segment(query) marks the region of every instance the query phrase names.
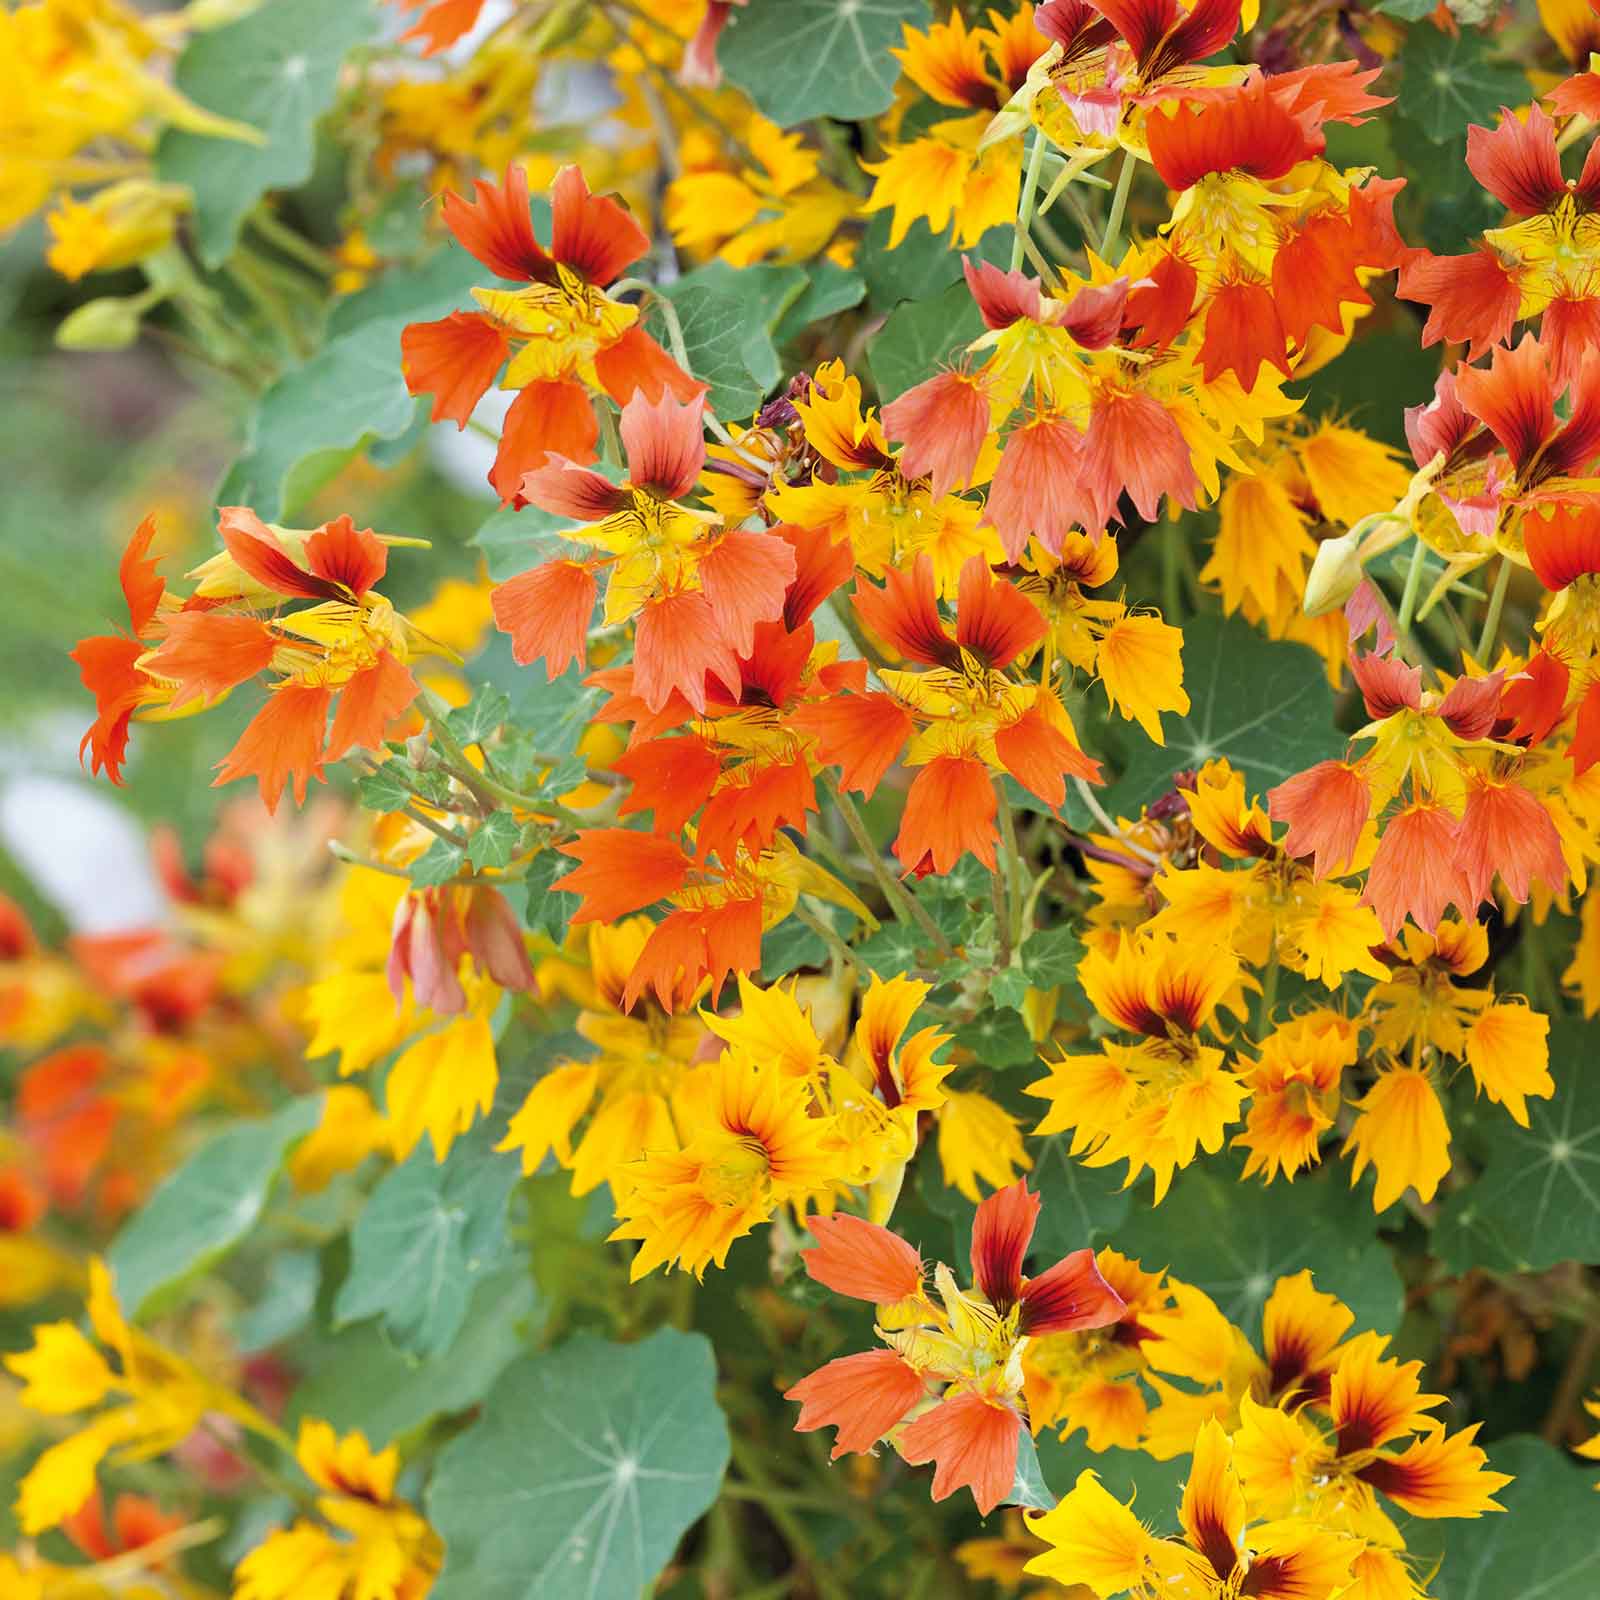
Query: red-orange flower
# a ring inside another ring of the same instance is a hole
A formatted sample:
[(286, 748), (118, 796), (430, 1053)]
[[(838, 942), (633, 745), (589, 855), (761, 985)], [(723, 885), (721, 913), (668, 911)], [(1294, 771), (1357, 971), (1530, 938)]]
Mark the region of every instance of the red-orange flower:
[(887, 1437), (909, 1464), (935, 1463), (932, 1496), (936, 1501), (967, 1487), (983, 1515), (1010, 1496), (1026, 1409), (1019, 1349), (1027, 1337), (1112, 1326), (1127, 1312), (1126, 1304), (1100, 1273), (1091, 1249), (1077, 1250), (1034, 1277), (1023, 1271), (1040, 1211), (1040, 1199), (1019, 1182), (983, 1200), (974, 1219), (972, 1245), (973, 1290), (962, 1292), (947, 1267), (938, 1267), (936, 1295), (927, 1294), (921, 1258), (909, 1244), (882, 1227), (842, 1213), (810, 1220), (817, 1246), (801, 1253), (808, 1274), (826, 1287), (878, 1305), (880, 1336), (890, 1349), (837, 1359), (790, 1388), (785, 1397), (803, 1402), (797, 1430), (836, 1426), (835, 1454), (867, 1450)]
[(498, 186), (477, 179), (471, 202), (451, 192), (444, 197), (444, 220), (458, 242), (497, 276), (526, 287), (474, 290), (483, 309), (407, 326), (402, 335), (402, 369), (411, 394), (433, 394), (432, 420), (449, 419), (462, 428), (506, 361), (503, 387), (520, 391), (506, 419), (490, 480), (505, 501), (516, 499), (522, 477), (551, 451), (584, 462), (593, 459), (598, 430), (588, 395), (601, 390), (622, 406), (640, 392), (653, 401), (668, 391), (685, 402), (705, 393), (637, 323), (637, 308), (610, 298), (605, 289), (650, 248), (647, 235), (615, 199), (591, 194), (579, 168), (569, 165), (558, 173), (551, 191), (552, 235), (548, 251), (534, 234), (526, 173), (513, 164)]

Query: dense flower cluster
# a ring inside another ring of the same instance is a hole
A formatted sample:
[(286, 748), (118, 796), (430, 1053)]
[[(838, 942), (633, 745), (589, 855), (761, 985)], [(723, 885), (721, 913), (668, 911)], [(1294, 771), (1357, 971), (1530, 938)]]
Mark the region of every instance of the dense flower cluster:
[[(1534, 1427), (1583, 1453), (1600, 1239), (1584, 1028), (1600, 999), (1600, 387), (1598, 23), (1561, 0), (1539, 7), (1565, 68), (1526, 81), (1465, 4), (1319, 10), (1234, 0), (848, 7), (811, 0), (395, 0), (337, 23), (204, 2), (145, 22), (113, 0), (37, 0), (0, 23), (20, 91), (0, 117), (0, 228), (51, 204), (49, 263), (65, 278), (138, 266), (146, 293), (73, 311), (60, 343), (116, 350), (148, 325), (253, 391), (256, 407), (207, 551), (179, 586), (172, 534), (153, 514), (126, 537), (118, 573), (127, 623), (77, 641), (91, 775), (142, 784), (179, 718), (219, 735), (212, 785), (257, 784), (223, 811), (193, 874), (175, 835), (154, 843), (170, 913), (160, 927), (50, 942), (0, 900), (0, 1016), (12, 1128), (0, 1150), (0, 1301), (27, 1314), (5, 1354), (27, 1451), (5, 1593), (231, 1592), (240, 1600), (421, 1600), (428, 1593), (700, 1594), (945, 1592), (956, 1571), (1030, 1596), (1426, 1600), (1441, 1564), (1425, 1523), (1534, 1507), (1566, 1468), (1515, 1440), (1494, 1382), (1550, 1367)], [(302, 235), (264, 195), (329, 184), (345, 165), (336, 213)]]

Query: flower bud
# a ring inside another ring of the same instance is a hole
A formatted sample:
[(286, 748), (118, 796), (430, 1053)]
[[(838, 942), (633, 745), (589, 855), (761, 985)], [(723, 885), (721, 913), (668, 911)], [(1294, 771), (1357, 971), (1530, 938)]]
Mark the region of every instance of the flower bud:
[(1307, 616), (1317, 617), (1342, 608), (1361, 582), (1364, 574), (1360, 550), (1361, 536), (1357, 530), (1349, 530), (1344, 534), (1318, 544), (1305, 588), (1302, 609)]
[(463, 948), (453, 904), (439, 891), (408, 892), (396, 906), (386, 978), (398, 1005), (403, 1003), (406, 979), (410, 980), (413, 996), (418, 1004), (439, 1014), (456, 1014), (466, 1009), (466, 997), (458, 976), (459, 958)]
[(468, 903), (464, 921), (466, 946), (477, 966), (502, 988), (526, 992), (534, 987), (534, 975), (519, 924), (510, 906), (498, 890), (487, 886), (477, 886), (467, 891)]
[(91, 301), (75, 309), (58, 326), (55, 332), (55, 344), (62, 349), (77, 351), (114, 351), (129, 348), (138, 338), (141, 322), (141, 305), (136, 298), (105, 297)]

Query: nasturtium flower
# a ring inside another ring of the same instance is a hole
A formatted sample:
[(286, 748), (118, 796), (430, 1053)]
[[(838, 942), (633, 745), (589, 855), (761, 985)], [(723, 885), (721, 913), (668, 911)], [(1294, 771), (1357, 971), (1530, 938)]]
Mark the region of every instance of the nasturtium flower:
[(5, 1356), (5, 1366), (22, 1381), (21, 1404), (49, 1416), (70, 1417), (87, 1412), (70, 1435), (51, 1446), (34, 1463), (22, 1481), (17, 1506), (23, 1533), (33, 1536), (60, 1525), (84, 1508), (96, 1491), (96, 1474), (103, 1461), (140, 1461), (166, 1453), (192, 1433), (206, 1415), (214, 1412), (270, 1439), (277, 1429), (244, 1399), (224, 1388), (129, 1324), (117, 1302), (111, 1274), (102, 1260), (90, 1261), (87, 1309), (93, 1341), (73, 1322), (46, 1323), (34, 1328), (32, 1348)]
[(1066, 1054), (1049, 1063), (1049, 1076), (1026, 1087), (1026, 1093), (1048, 1100), (1052, 1107), (1034, 1131), (1039, 1136), (1071, 1132), (1070, 1150), (1092, 1167), (1128, 1160), (1127, 1185), (1148, 1167), (1155, 1175), (1157, 1203), (1165, 1196), (1175, 1170), (1190, 1163), (1200, 1149), (1217, 1153), (1249, 1092), (1245, 1081), (1227, 1065), (1225, 1050), (1204, 1042), (1204, 1033), (1215, 1032), (1218, 1007), (1239, 1011), (1243, 979), (1238, 959), (1225, 945), (1187, 946), (1162, 933), (1119, 937), (1112, 953), (1092, 948), (1079, 966), (1079, 979), (1093, 1007), (1118, 1030), (1140, 1036), (1132, 1045), (1105, 1038), (1097, 1055)]
[(785, 1397), (803, 1403), (797, 1429), (837, 1428), (834, 1454), (870, 1450), (885, 1437), (909, 1464), (935, 1463), (932, 1497), (940, 1501), (963, 1487), (971, 1490), (980, 1513), (987, 1515), (1010, 1493), (1026, 1407), (1022, 1359), (1031, 1339), (1110, 1325), (1124, 1312), (1122, 1300), (1099, 1272), (1092, 1250), (1080, 1249), (1033, 1277), (1023, 1272), (1042, 1202), (1020, 1181), (991, 1195), (979, 1206), (972, 1231), (972, 1289), (962, 1291), (948, 1265), (937, 1266), (929, 1293), (919, 1252), (894, 1233), (846, 1213), (810, 1219), (815, 1246), (800, 1253), (809, 1277), (838, 1293), (877, 1304), (878, 1332), (888, 1349), (839, 1358), (793, 1386)]
[[(94, 767), (120, 783), (132, 718), (168, 716), (213, 705), (262, 672), (276, 675), (268, 699), (218, 766), (217, 784), (254, 775), (269, 813), (289, 786), (302, 805), (310, 782), (355, 749), (380, 750), (387, 726), (409, 709), (420, 690), (407, 661), (429, 645), (375, 588), (387, 571), (388, 543), (342, 516), (308, 533), (268, 526), (246, 507), (225, 507), (218, 514), (224, 552), (190, 573), (199, 582), (187, 600), (169, 590), (148, 554), (156, 530), (152, 518), (140, 523), (124, 554), (121, 571), (132, 635), (85, 638), (73, 652), (86, 686), (96, 698), (97, 719), (82, 742)], [(301, 610), (284, 611), (285, 599), (313, 602)]]
[(1199, 1431), (1179, 1514), (1182, 1538), (1157, 1539), (1129, 1508), (1104, 1489), (1093, 1470), (1081, 1473), (1075, 1486), (1054, 1509), (1033, 1520), (1032, 1527), (1053, 1548), (1029, 1562), (1026, 1570), (1064, 1583), (1081, 1582), (1103, 1600), (1118, 1595), (1150, 1597), (1186, 1592), (1223, 1600), (1246, 1593), (1267, 1600), (1296, 1600), (1297, 1596), (1336, 1593), (1345, 1587), (1360, 1544), (1307, 1520), (1268, 1520), (1247, 1498), (1240, 1479), (1236, 1447), (1216, 1421), (1208, 1421)]
[(883, 589), (858, 583), (853, 602), (864, 628), (920, 670), (880, 668), (882, 688), (800, 708), (793, 720), (814, 737), (819, 760), (840, 766), (843, 786), (872, 792), (897, 756), (916, 769), (894, 850), (908, 869), (926, 861), (937, 872), (946, 873), (969, 849), (984, 865), (994, 866), (998, 804), (990, 774), (1006, 772), (1054, 807), (1063, 802), (1066, 777), (1099, 779), (1099, 766), (1078, 748), (1067, 713), (1055, 694), (1015, 670), (1044, 638), (1044, 621), (1024, 597), (975, 557), (963, 566), (953, 628), (940, 617), (931, 561), (919, 554), (908, 574), (890, 571)]
[(563, 536), (598, 552), (581, 560), (554, 559), (498, 586), (493, 597), (496, 623), (512, 637), (514, 658), (523, 665), (543, 657), (552, 679), (574, 658), (584, 664), (588, 623), (600, 572), (606, 575), (604, 615), (607, 624), (635, 620), (633, 685), (651, 711), (660, 711), (674, 691), (703, 714), (708, 674), (736, 696), (740, 685), (738, 657), (752, 650), (756, 625), (779, 618), (797, 566), (793, 548), (769, 533), (722, 526), (714, 515), (679, 503), (694, 489), (705, 460), (701, 401), (680, 405), (668, 396), (653, 405), (638, 394), (623, 407), (620, 430), (630, 476), (620, 485), (554, 450), (522, 480), (522, 494), (544, 510), (586, 523)]
[(685, 403), (704, 392), (638, 323), (638, 307), (609, 296), (606, 289), (650, 247), (646, 233), (614, 199), (593, 195), (577, 166), (562, 167), (551, 190), (552, 241), (548, 251), (534, 234), (526, 171), (513, 163), (498, 186), (476, 180), (474, 201), (447, 193), (443, 217), (456, 240), (496, 276), (523, 287), (474, 289), (481, 311), (455, 311), (442, 320), (408, 325), (402, 338), (403, 371), (410, 393), (433, 395), (433, 421), (447, 418), (463, 428), (492, 383), (518, 392), (508, 412), (490, 479), (504, 502), (520, 496), (523, 477), (550, 453), (592, 462), (600, 432), (590, 395), (607, 395), (619, 408), (641, 393), (652, 402), (669, 393)]
[(311, 1418), (301, 1422), (295, 1453), (299, 1465), (317, 1489), (315, 1505), (320, 1521), (301, 1516), (287, 1528), (275, 1529), (240, 1561), (235, 1571), (235, 1595), (241, 1600), (337, 1600), (355, 1594), (375, 1600), (405, 1600), (426, 1593), (443, 1560), (443, 1545), (424, 1518), (394, 1492), (400, 1457), (394, 1446), (375, 1453), (359, 1431), (339, 1437), (328, 1423)]

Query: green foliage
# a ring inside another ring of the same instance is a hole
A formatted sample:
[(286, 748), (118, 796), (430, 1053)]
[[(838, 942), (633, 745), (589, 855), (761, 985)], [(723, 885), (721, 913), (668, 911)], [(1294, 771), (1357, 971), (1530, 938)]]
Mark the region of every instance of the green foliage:
[(208, 267), (218, 267), (233, 251), (243, 218), (266, 191), (302, 185), (312, 174), (314, 124), (333, 102), (340, 65), (351, 49), (373, 37), (377, 20), (375, 8), (364, 0), (330, 6), (323, 0), (274, 0), (238, 22), (194, 37), (178, 63), (177, 87), (205, 109), (257, 126), (265, 136), (260, 144), (212, 138), (169, 128), (156, 155), (160, 178), (194, 190), (197, 240), (201, 257)]
[(511, 862), (517, 851), (522, 831), (508, 810), (495, 810), (474, 831), (467, 846), (467, 858), (473, 868), (479, 870), (503, 868)]
[(492, 1155), (487, 1138), (478, 1132), (458, 1140), (442, 1163), (426, 1143), (377, 1184), (351, 1231), (351, 1267), (333, 1308), (338, 1326), (377, 1316), (395, 1345), (418, 1357), (439, 1357), (460, 1334), (475, 1285), (502, 1265), (508, 1253), (507, 1208), (520, 1171), (515, 1155)]
[(954, 1043), (962, 1049), (972, 1052), (978, 1064), (997, 1071), (1033, 1063), (1038, 1053), (1024, 1023), (1014, 1009), (985, 1010), (971, 1021), (956, 1027), (953, 1033)]
[(1487, 1160), (1479, 1179), (1443, 1197), (1433, 1235), (1433, 1250), (1453, 1270), (1485, 1269), (1494, 1272), (1533, 1272), (1566, 1260), (1600, 1260), (1600, 1080), (1595, 1073), (1593, 1028), (1572, 1018), (1552, 1018), (1549, 1067), (1555, 1086), (1554, 1098), (1528, 1101), (1529, 1127), (1520, 1128), (1499, 1111), (1487, 1142)]
[[(739, 421), (751, 417), (768, 391), (777, 384), (783, 370), (773, 336), (787, 310), (798, 304), (807, 289), (807, 275), (800, 268), (768, 265), (737, 269), (718, 259), (659, 289), (677, 313), (690, 371), (711, 386), (707, 404), (724, 420)], [(645, 318), (652, 333), (666, 342), (666, 318), (654, 307)]]
[(1366, 1194), (1349, 1189), (1343, 1172), (1335, 1169), (1301, 1175), (1293, 1184), (1240, 1180), (1238, 1160), (1218, 1156), (1179, 1172), (1161, 1206), (1136, 1210), (1114, 1236), (1117, 1249), (1140, 1260), (1147, 1271), (1169, 1266), (1176, 1276), (1210, 1294), (1224, 1314), (1254, 1339), (1259, 1338), (1261, 1309), (1278, 1278), (1311, 1268), (1317, 1287), (1342, 1299), (1355, 1312), (1356, 1328), (1393, 1332), (1402, 1311), (1402, 1287), (1389, 1251), (1376, 1236), (1375, 1220)]
[(265, 390), (247, 427), (245, 447), (217, 491), (219, 504), (248, 504), (265, 520), (279, 519), (292, 504), (291, 480), (299, 469), (328, 452), (349, 452), (373, 441), (401, 439), (428, 404), (409, 395), (399, 366), (400, 335), (406, 323), (444, 316), (460, 302), (469, 284), (487, 274), (465, 251), (443, 250), (420, 270), (395, 274), (337, 307), (330, 321), (328, 342), (305, 363), (283, 374)]
[(815, 323), (860, 304), (867, 294), (867, 283), (860, 273), (824, 259), (814, 265), (800, 294), (781, 315), (774, 336), (779, 346), (790, 342)]
[(1053, 1508), (1057, 1499), (1044, 1479), (1037, 1449), (1030, 1433), (1025, 1429), (1019, 1434), (1017, 1469), (1010, 1496), (1012, 1503), (1033, 1509), (1046, 1510)]
[(1492, 126), (1502, 105), (1516, 106), (1528, 99), (1528, 82), (1521, 68), (1493, 55), (1489, 36), (1482, 29), (1466, 28), (1449, 32), (1429, 26), (1410, 29), (1399, 59), (1403, 73), (1396, 103), (1397, 111), (1438, 145), (1458, 137), (1467, 124)]
[(160, 1309), (188, 1279), (216, 1263), (247, 1236), (259, 1218), (291, 1146), (315, 1126), (322, 1110), (320, 1094), (291, 1101), (269, 1119), (237, 1123), (213, 1137), (168, 1178), (115, 1238), (107, 1257), (121, 1305), (129, 1316), (150, 1316)]
[(924, 26), (929, 18), (926, 0), (754, 0), (730, 12), (718, 57), (727, 80), (748, 94), (763, 114), (784, 128), (817, 117), (852, 119), (875, 115), (889, 107), (900, 68), (889, 49), (902, 43), (904, 25)]
[(1600, 1591), (1600, 1541), (1595, 1540), (1594, 1468), (1576, 1464), (1539, 1438), (1523, 1436), (1496, 1442), (1489, 1449), (1491, 1468), (1512, 1474), (1516, 1480), (1496, 1494), (1506, 1513), (1444, 1523), (1444, 1566), (1430, 1588), (1437, 1600), (1578, 1600)]
[(523, 1358), (507, 1369), (489, 1394), (480, 1420), (441, 1454), (429, 1491), (428, 1514), (447, 1544), (446, 1565), (434, 1592), (435, 1600), (609, 1600), (643, 1593), (671, 1555), (680, 1536), (715, 1499), (729, 1455), (728, 1431), (714, 1395), (715, 1363), (705, 1337), (664, 1329), (628, 1347), (581, 1336), (548, 1353)]
[(445, 718), (450, 735), (461, 745), (477, 744), (491, 737), (508, 720), (511, 709), (510, 696), (497, 686), (490, 684), (481, 688), (466, 705), (452, 708)]
[(491, 1385), (536, 1330), (542, 1307), (525, 1268), (510, 1266), (476, 1280), (459, 1332), (446, 1347), (424, 1360), (397, 1346), (387, 1337), (382, 1319), (365, 1320), (310, 1345), (302, 1362), (306, 1376), (291, 1396), (289, 1418), (291, 1425), (304, 1416), (325, 1419), (341, 1432), (357, 1428), (379, 1449), (437, 1417), (460, 1413), (479, 1403)]
[(487, 519), (474, 535), (471, 542), (482, 551), (492, 579), (499, 583), (530, 569), (553, 557), (571, 554), (574, 547), (559, 537), (558, 530), (572, 525), (569, 519), (562, 519), (531, 505), (520, 509), (502, 508)]
[(420, 856), (407, 869), (413, 886), (419, 889), (443, 886), (462, 872), (466, 857), (466, 849), (447, 838), (436, 838)]
[(558, 945), (564, 940), (572, 916), (579, 904), (577, 896), (555, 887), (557, 880), (576, 865), (572, 859), (547, 848), (535, 856), (524, 875), (523, 883), (526, 890), (525, 922), (531, 931), (542, 934)]
[(881, 397), (891, 399), (929, 377), (958, 351), (985, 332), (982, 319), (964, 281), (953, 283), (932, 299), (905, 302), (890, 314), (883, 327), (867, 348), (867, 362)]
[(1342, 744), (1333, 721), (1333, 699), (1320, 660), (1306, 647), (1268, 640), (1241, 619), (1198, 616), (1184, 623), (1184, 684), (1192, 703), (1188, 717), (1164, 719), (1169, 741), (1160, 747), (1140, 738), (1118, 779), (1100, 798), (1110, 814), (1137, 816), (1140, 808), (1170, 788), (1174, 775), (1221, 756), (1245, 774), (1250, 792), (1258, 794), (1317, 761), (1337, 754)]

